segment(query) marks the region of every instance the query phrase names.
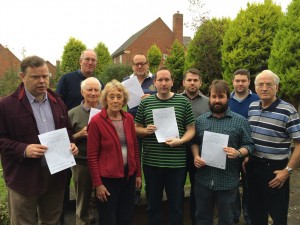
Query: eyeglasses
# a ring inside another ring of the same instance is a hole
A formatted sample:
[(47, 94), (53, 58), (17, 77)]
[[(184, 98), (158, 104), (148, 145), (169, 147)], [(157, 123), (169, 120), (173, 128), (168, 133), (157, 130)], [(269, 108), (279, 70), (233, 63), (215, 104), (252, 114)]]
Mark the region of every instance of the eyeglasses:
[(259, 88), (263, 88), (265, 85), (267, 88), (271, 88), (276, 84), (270, 83), (259, 83), (255, 85)]
[(139, 67), (137, 66), (141, 66), (141, 67), (146, 65), (148, 62), (144, 62), (136, 63), (133, 62), (133, 65)]
[(95, 63), (97, 60), (93, 58), (83, 58), (83, 60), (88, 62), (91, 61), (93, 63)]

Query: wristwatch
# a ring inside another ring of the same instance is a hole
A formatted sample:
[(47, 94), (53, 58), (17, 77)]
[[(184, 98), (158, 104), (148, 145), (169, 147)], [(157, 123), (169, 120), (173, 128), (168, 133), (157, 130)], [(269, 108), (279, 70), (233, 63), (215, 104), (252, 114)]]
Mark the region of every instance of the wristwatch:
[(238, 150), (239, 153), (238, 158), (242, 158), (243, 156), (240, 150)]
[(287, 166), (285, 169), (287, 170), (290, 175), (292, 174), (293, 170), (293, 169)]

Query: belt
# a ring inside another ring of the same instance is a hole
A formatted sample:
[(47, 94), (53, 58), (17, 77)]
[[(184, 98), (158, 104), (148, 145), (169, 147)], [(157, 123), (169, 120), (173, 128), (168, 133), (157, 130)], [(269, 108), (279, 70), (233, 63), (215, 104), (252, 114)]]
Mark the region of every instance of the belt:
[(265, 163), (277, 162), (286, 161), (288, 160), (288, 158), (279, 160), (268, 159), (266, 158), (260, 157), (256, 155), (250, 154), (249, 157), (250, 159), (256, 162)]

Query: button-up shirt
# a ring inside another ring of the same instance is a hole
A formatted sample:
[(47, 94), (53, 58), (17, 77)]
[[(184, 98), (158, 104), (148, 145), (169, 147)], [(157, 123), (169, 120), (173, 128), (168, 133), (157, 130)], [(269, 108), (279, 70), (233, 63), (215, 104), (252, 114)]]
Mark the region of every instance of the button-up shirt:
[[(204, 132), (207, 131), (229, 135), (228, 147), (234, 148), (237, 150), (241, 148), (246, 148), (250, 152), (252, 152), (254, 145), (251, 137), (251, 133), (249, 124), (247, 120), (243, 117), (233, 112), (228, 108), (225, 113), (223, 117), (219, 118), (213, 116), (212, 112), (210, 111), (204, 114), (197, 118), (196, 123), (196, 134), (192, 144), (198, 144), (200, 147), (200, 156), (201, 154), (201, 150)], [(239, 183), (239, 177), (240, 179), (239, 170), (239, 158), (229, 159), (227, 156), (226, 163), (226, 167), (224, 170), (206, 165), (198, 169), (195, 176), (196, 182), (200, 182), (204, 186), (210, 189), (215, 190), (229, 190), (235, 188)]]

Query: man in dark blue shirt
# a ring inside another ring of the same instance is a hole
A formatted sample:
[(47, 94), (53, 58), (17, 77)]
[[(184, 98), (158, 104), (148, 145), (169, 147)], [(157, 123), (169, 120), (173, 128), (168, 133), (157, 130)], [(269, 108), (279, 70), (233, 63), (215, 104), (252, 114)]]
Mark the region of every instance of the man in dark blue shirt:
[[(80, 69), (73, 72), (68, 73), (62, 76), (57, 85), (56, 91), (60, 96), (66, 105), (68, 110), (70, 110), (75, 107), (81, 104), (83, 100), (83, 95), (82, 97), (80, 85), (82, 81), (89, 77), (93, 76), (96, 68), (97, 62), (97, 56), (95, 51), (90, 49), (82, 51), (79, 61)], [(71, 170), (69, 170), (69, 177), (68, 182), (66, 186), (64, 200), (64, 209), (68, 206), (69, 201), (70, 189), (69, 187), (72, 174)], [(61, 223), (64, 224), (64, 217), (62, 213), (61, 219)], [(100, 81), (102, 89), (104, 84)]]
[[(65, 103), (68, 109), (69, 110), (79, 105), (83, 99), (82, 95), (81, 94), (80, 85), (82, 81), (89, 77), (93, 76), (97, 65), (97, 56), (95, 52), (95, 51), (89, 49), (82, 51), (79, 61), (80, 67), (81, 68), (73, 72), (68, 73), (62, 76), (58, 83), (56, 91), (61, 97)], [(102, 82), (100, 80), (102, 88), (104, 86)]]
[[(233, 83), (234, 91), (231, 93), (230, 98), (228, 103), (231, 110), (236, 113), (243, 116), (247, 119), (248, 117), (249, 105), (254, 101), (260, 100), (257, 94), (251, 92), (249, 88), (250, 84), (250, 72), (246, 69), (239, 69), (234, 72), (232, 81)], [(246, 225), (251, 225), (248, 209), (248, 186), (246, 183), (246, 179), (245, 174), (242, 168), (242, 164), (245, 158), (241, 158), (240, 166), (241, 174), (241, 179), (240, 183), (242, 184), (243, 189), (242, 200), (242, 204), (240, 197), (240, 192), (238, 192), (236, 202), (236, 206), (234, 212), (234, 222), (238, 224), (241, 211), (241, 207), (243, 210), (243, 215)]]

